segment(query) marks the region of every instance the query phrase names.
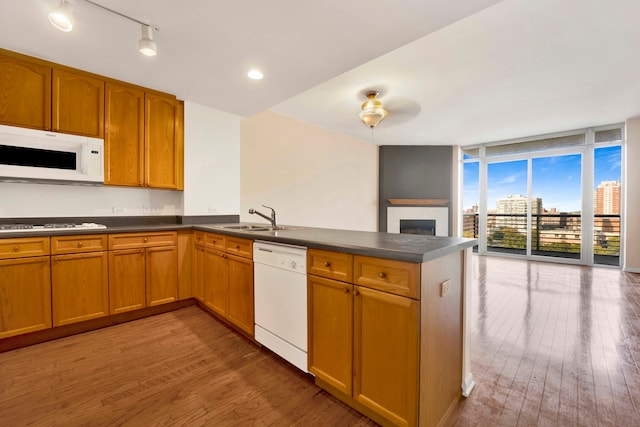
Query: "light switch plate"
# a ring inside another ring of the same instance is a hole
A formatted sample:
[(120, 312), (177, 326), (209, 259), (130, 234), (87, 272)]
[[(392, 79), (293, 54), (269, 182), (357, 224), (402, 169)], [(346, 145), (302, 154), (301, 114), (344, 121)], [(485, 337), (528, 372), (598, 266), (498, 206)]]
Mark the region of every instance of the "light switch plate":
[(443, 281), (440, 286), (440, 296), (443, 297), (444, 297), (449, 294), (450, 290), (450, 279), (446, 279), (448, 280)]

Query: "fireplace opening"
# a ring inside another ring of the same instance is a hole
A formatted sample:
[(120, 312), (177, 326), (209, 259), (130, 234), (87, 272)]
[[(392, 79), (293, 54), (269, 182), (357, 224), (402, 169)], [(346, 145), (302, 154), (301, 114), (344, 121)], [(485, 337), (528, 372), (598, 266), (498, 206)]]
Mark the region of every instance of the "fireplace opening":
[(436, 235), (436, 220), (434, 219), (427, 220), (419, 219), (400, 219), (400, 234), (411, 234), (432, 235)]

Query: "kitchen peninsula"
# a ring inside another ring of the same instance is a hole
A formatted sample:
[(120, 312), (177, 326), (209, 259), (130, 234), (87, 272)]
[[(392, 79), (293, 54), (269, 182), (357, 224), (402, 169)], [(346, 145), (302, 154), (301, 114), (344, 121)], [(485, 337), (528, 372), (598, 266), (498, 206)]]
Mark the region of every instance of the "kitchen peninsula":
[(46, 263), (54, 250), (53, 241), (86, 237), (89, 232), (99, 247), (100, 235), (105, 237), (104, 249), (111, 274), (116, 252), (125, 253), (130, 247), (152, 249), (154, 235), (163, 235), (155, 244), (159, 248), (177, 248), (178, 258), (186, 262), (186, 270), (193, 269), (193, 293), (178, 291), (173, 303), (183, 303), (196, 297), (197, 257), (191, 253), (198, 244), (205, 246), (214, 241), (226, 242), (227, 256), (234, 256), (230, 242), (251, 244), (258, 240), (308, 247), (307, 261), (309, 324), (309, 370), (315, 377), (318, 385), (378, 422), (390, 425), (437, 425), (443, 422), (462, 395), (468, 394), (474, 385), (469, 370), (468, 309), (469, 303), (466, 282), (470, 280), (470, 257), (474, 239), (366, 232), (302, 227), (286, 227), (281, 230), (254, 228), (228, 228), (228, 224), (207, 224), (189, 225), (175, 224), (112, 226), (89, 231), (59, 230), (18, 231), (0, 234), (0, 262), (9, 263), (21, 254), (20, 240), (38, 238), (46, 242), (38, 256)]

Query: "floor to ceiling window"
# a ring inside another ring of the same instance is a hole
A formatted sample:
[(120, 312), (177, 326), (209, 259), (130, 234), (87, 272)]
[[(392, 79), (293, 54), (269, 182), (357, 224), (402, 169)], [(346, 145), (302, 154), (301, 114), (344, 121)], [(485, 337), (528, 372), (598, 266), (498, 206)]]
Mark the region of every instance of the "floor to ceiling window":
[(482, 254), (496, 254), (588, 264), (619, 265), (620, 245), (622, 126), (618, 125), (563, 134), (463, 148), (463, 235), (479, 239), (477, 251)]

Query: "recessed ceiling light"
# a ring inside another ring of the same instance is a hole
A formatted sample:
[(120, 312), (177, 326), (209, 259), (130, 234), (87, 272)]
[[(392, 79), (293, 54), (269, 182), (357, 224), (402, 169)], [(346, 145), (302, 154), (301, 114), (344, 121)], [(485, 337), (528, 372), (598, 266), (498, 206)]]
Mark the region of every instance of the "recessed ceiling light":
[(263, 79), (264, 75), (263, 74), (260, 70), (256, 69), (251, 69), (247, 74), (247, 76), (251, 79), (255, 80), (259, 80)]
[(71, 5), (65, 0), (61, 0), (60, 4), (49, 13), (48, 18), (51, 24), (57, 29), (64, 32), (68, 32), (72, 31), (73, 27), (72, 10)]

